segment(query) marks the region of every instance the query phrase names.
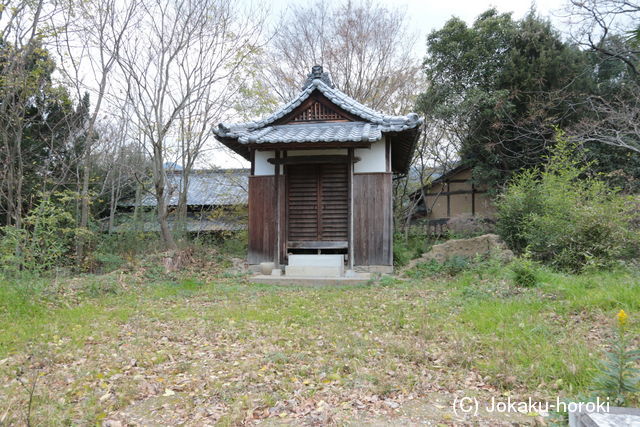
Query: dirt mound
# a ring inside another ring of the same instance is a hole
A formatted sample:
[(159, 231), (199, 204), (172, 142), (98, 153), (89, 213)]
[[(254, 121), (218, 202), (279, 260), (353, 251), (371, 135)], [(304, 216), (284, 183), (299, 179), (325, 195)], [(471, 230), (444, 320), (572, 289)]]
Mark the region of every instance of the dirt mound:
[(417, 264), (433, 260), (440, 262), (444, 262), (453, 257), (458, 257), (473, 258), (477, 256), (483, 256), (496, 255), (505, 261), (511, 260), (514, 256), (513, 252), (507, 248), (505, 243), (495, 234), (485, 234), (483, 235), (466, 239), (455, 239), (449, 240), (441, 244), (434, 245), (430, 251), (422, 255), (421, 257), (410, 262), (406, 269), (412, 268)]

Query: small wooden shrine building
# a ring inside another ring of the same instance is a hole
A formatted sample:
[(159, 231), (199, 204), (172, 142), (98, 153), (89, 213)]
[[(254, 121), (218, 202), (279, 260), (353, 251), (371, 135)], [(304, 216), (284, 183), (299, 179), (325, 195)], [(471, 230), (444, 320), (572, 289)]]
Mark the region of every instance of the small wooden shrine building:
[(276, 266), (286, 265), (290, 254), (343, 254), (348, 268), (360, 271), (391, 271), (393, 264), (393, 246), (392, 175), (407, 172), (422, 121), (415, 112), (405, 116), (389, 116), (366, 107), (335, 88), (328, 74), (319, 66), (314, 66), (298, 96), (273, 114), (259, 121), (239, 124), (219, 124), (214, 133), (219, 141), (251, 162), (249, 182), (249, 242), (248, 264), (274, 262)]

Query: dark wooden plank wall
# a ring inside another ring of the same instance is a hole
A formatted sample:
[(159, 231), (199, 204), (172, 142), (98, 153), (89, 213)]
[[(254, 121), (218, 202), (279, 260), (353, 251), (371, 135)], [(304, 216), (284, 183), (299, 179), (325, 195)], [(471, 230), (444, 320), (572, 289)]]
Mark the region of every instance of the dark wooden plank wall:
[(392, 246), (393, 242), (392, 189), (392, 173), (361, 173), (353, 175), (354, 225), (354, 262), (355, 266), (380, 265), (393, 265), (393, 251)]
[(248, 264), (256, 264), (267, 261), (275, 261), (276, 239), (277, 228), (276, 217), (276, 203), (275, 176), (253, 176), (249, 178), (249, 194), (248, 255)]

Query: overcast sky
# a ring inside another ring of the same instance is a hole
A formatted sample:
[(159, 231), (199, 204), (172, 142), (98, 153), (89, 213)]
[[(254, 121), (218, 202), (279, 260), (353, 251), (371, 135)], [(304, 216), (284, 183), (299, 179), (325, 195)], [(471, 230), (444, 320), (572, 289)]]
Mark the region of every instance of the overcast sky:
[[(539, 0), (533, 3), (529, 0), (499, 0), (485, 1), (463, 0), (377, 0), (381, 3), (393, 7), (401, 7), (406, 9), (406, 13), (411, 29), (417, 33), (416, 55), (423, 56), (425, 52), (425, 43), (426, 37), (431, 31), (441, 28), (447, 20), (454, 16), (458, 17), (471, 24), (479, 14), (491, 7), (497, 8), (499, 12), (513, 12), (514, 18), (519, 19), (527, 13), (533, 4), (539, 15), (549, 17), (557, 28), (562, 29), (562, 19), (556, 16), (565, 0)], [(232, 155), (215, 150), (215, 154), (212, 159), (215, 166), (231, 168), (236, 167), (248, 167), (248, 163), (238, 156)], [(300, 4), (289, 0), (273, 0), (267, 2), (270, 6), (270, 17), (276, 21), (280, 15), (290, 5)]]

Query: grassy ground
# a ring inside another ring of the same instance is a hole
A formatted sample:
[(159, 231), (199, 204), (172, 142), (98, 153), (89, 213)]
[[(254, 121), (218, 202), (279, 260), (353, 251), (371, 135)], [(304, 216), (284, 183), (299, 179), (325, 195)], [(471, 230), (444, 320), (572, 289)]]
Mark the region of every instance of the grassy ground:
[(156, 268), (141, 266), (106, 275), (54, 280), (39, 279), (0, 286), (0, 425), (26, 423), (32, 389), (31, 422), (36, 425), (95, 424), (185, 424), (297, 423), (412, 424), (425, 421), (452, 425), (463, 421), (493, 424), (516, 422), (535, 423), (536, 414), (514, 415), (479, 414), (479, 419), (454, 413), (452, 403), (456, 397), (471, 396), (487, 403), (492, 397), (554, 401), (557, 395), (571, 397), (587, 391), (612, 330), (614, 314), (622, 308), (631, 315), (630, 332), (638, 338), (640, 309), (640, 275), (624, 271), (568, 276), (542, 270), (538, 287), (520, 288), (513, 285), (507, 269), (491, 262), (456, 272), (420, 266), (405, 279), (386, 278), (365, 286), (341, 288), (286, 288), (248, 284), (245, 276), (227, 272), (222, 268), (195, 268), (181, 274), (165, 275)]

